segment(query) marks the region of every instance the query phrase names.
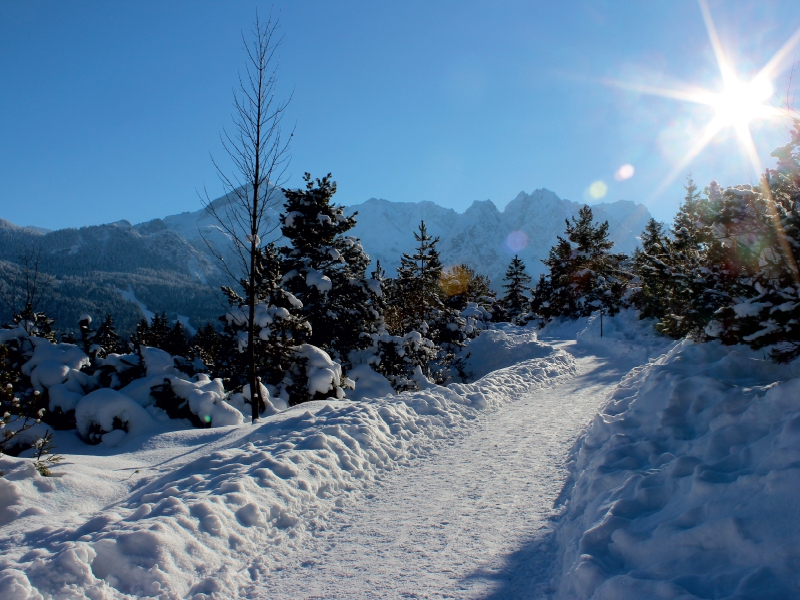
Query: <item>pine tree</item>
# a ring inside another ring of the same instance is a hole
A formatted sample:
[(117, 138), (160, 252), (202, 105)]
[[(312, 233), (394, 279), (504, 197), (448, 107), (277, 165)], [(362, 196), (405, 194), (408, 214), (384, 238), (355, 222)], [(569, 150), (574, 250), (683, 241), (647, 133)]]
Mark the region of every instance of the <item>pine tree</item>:
[(466, 322), (458, 310), (446, 307), (443, 301), (443, 294), (440, 284), (443, 269), (437, 246), (439, 238), (430, 236), (423, 220), (414, 235), (418, 245), (413, 254), (404, 253), (401, 258), (401, 265), (397, 268), (398, 275), (392, 286), (393, 295), (392, 304), (398, 315), (399, 332), (403, 337), (405, 360), (411, 368), (437, 383), (444, 383), (456, 373), (463, 377), (465, 358), (457, 355), (466, 344)]
[(23, 328), (30, 336), (45, 338), (55, 343), (55, 333), (53, 329), (54, 320), (46, 315), (45, 312), (35, 310), (32, 304), (26, 303), (22, 310), (18, 313), (14, 314), (12, 320), (15, 326)]
[(436, 245), (440, 242), (438, 237), (433, 237), (428, 234), (426, 225), (423, 220), (414, 235), (418, 246), (413, 254), (404, 253), (401, 258), (401, 264), (397, 269), (395, 305), (401, 314), (402, 328), (405, 332), (419, 329), (423, 323), (428, 324), (444, 306), (441, 298), (439, 284), (443, 268)]
[(790, 142), (771, 153), (778, 161), (776, 168), (768, 170), (758, 186), (745, 185), (728, 188), (721, 193), (723, 200), (718, 221), (712, 225), (718, 241), (728, 252), (727, 260), (736, 275), (723, 282), (730, 298), (724, 307), (717, 310), (706, 329), (707, 336), (720, 338), (726, 343), (745, 343), (756, 349), (771, 347), (770, 356), (778, 362), (788, 362), (800, 357), (800, 231), (800, 122), (796, 121)]
[(189, 344), (187, 335), (181, 320), (177, 320), (173, 327), (169, 329), (164, 338), (162, 347), (160, 348), (173, 356), (186, 357), (189, 353)]
[(170, 329), (165, 311), (160, 314), (156, 313), (150, 320), (143, 318), (137, 326), (134, 336), (135, 340), (134, 343), (143, 346), (164, 349)]
[(370, 344), (369, 333), (373, 331), (380, 314), (376, 307), (377, 298), (382, 294), (378, 280), (367, 278), (366, 271), (370, 261), (357, 238), (345, 234), (356, 225), (355, 215), (345, 216), (343, 206), (331, 203), (337, 187), (330, 174), (323, 178), (314, 180), (305, 173), (306, 190), (283, 190), (286, 197), (285, 212), (281, 217), (281, 231), (292, 245), (281, 249), (284, 286), (303, 303), (303, 314), (312, 327), (309, 343), (325, 350), (335, 359), (347, 366), (349, 351), (366, 348)]
[(475, 303), (488, 310), (496, 300), (490, 289), (490, 284), (488, 276), (477, 274), (472, 268), (465, 264), (459, 264), (443, 270), (440, 277), (439, 286), (445, 299), (444, 303), (446, 307), (461, 311), (465, 309), (469, 303)]
[(532, 314), (536, 316), (539, 320), (539, 326), (542, 327), (548, 318), (550, 314), (549, 310), (551, 298), (553, 294), (552, 286), (549, 279), (543, 274), (540, 274), (540, 278), (532, 292), (532, 296), (530, 308)]
[[(241, 280), (242, 289), (253, 290), (256, 299), (252, 356), (256, 356), (255, 371), (265, 385), (270, 385), (279, 390), (296, 390), (289, 400), (293, 405), (310, 399), (302, 394), (300, 383), (292, 373), (297, 365), (296, 347), (305, 342), (311, 334), (311, 328), (302, 312), (303, 304), (291, 293), (284, 289), (280, 258), (274, 244), (269, 244), (260, 251), (255, 260), (254, 281)], [(248, 301), (229, 287), (223, 287), (231, 309), (222, 319), (225, 324), (225, 332), (235, 345), (233, 353), (220, 361), (227, 365), (232, 387), (237, 388), (249, 383), (246, 367), (251, 352), (247, 352), (249, 339)], [(263, 403), (258, 412), (266, 407)]]
[(123, 349), (120, 336), (117, 332), (115, 326), (114, 321), (111, 314), (107, 314), (105, 319), (98, 328), (93, 337), (93, 346), (99, 346), (100, 349), (98, 355), (105, 357), (112, 353), (121, 353)]
[(211, 323), (206, 323), (193, 337), (191, 343), (190, 356), (201, 360), (208, 370), (211, 377), (230, 380), (231, 374), (229, 360), (233, 354), (233, 340), (229, 337), (220, 335)]
[(632, 273), (635, 279), (630, 283), (633, 287), (632, 303), (640, 312), (640, 318), (660, 318), (664, 313), (665, 291), (670, 283), (661, 276), (662, 272), (657, 267), (658, 263), (666, 259), (670, 240), (667, 238), (661, 223), (652, 218), (648, 222), (640, 237), (641, 247), (636, 249), (633, 256)]
[(502, 300), (507, 317), (514, 323), (523, 324), (527, 322), (531, 302), (530, 295), (530, 289), (528, 285), (531, 281), (531, 277), (527, 274), (524, 262), (516, 254), (508, 266), (505, 276), (505, 280), (507, 283), (502, 286), (506, 289), (506, 293)]
[[(91, 327), (92, 319), (90, 315), (84, 313), (79, 320), (79, 329), (81, 337), (80, 342), (85, 354), (89, 357), (93, 366), (98, 358), (104, 358), (113, 353), (119, 353), (124, 350), (120, 341), (120, 337), (115, 328), (112, 316), (109, 313), (106, 318), (96, 330)], [(63, 338), (64, 343), (73, 343), (77, 344), (77, 340), (70, 340)]]
[[(234, 135), (225, 134), (222, 141), (233, 168), (232, 174), (224, 171), (215, 163), (219, 177), (226, 191), (226, 202), (214, 203), (206, 196), (204, 205), (216, 224), (230, 241), (230, 249), (235, 259), (230, 265), (218, 250), (209, 245), (223, 271), (231, 282), (244, 281), (253, 287), (259, 277), (256, 271), (262, 259), (262, 239), (273, 232), (269, 220), (269, 212), (281, 202), (278, 190), (283, 183), (289, 157), (289, 143), (293, 136), (284, 137), (281, 122), (289, 101), (279, 101), (275, 93), (277, 82), (276, 50), (280, 40), (276, 39), (278, 23), (270, 21), (263, 25), (257, 17), (253, 27), (253, 42), (245, 45), (247, 56), (245, 76), (239, 77), (239, 90), (234, 92)], [(254, 324), (257, 301), (255, 288), (244, 288), (242, 301), (247, 305), (246, 347), (243, 365), (254, 400), (251, 404), (253, 423), (259, 418), (261, 388), (257, 381), (257, 364)]]
[[(660, 332), (671, 337), (678, 338), (688, 335), (701, 336), (711, 317), (712, 305), (705, 301), (708, 288), (707, 280), (709, 243), (713, 240), (709, 225), (712, 212), (708, 200), (701, 198), (692, 179), (688, 178), (685, 188), (686, 194), (672, 225), (672, 240), (664, 240), (662, 254), (648, 256), (647, 267), (654, 287), (661, 290), (660, 317), (656, 329)], [(717, 194), (716, 183), (712, 182), (710, 193), (716, 200)]]
[(685, 187), (686, 193), (684, 199), (675, 217), (672, 228), (672, 234), (674, 241), (674, 247), (677, 252), (693, 251), (709, 241), (711, 237), (703, 218), (708, 216), (708, 210), (704, 208), (704, 203), (692, 178), (688, 177)]
[(549, 277), (552, 291), (545, 313), (546, 318), (561, 316), (572, 318), (587, 316), (600, 309), (606, 314), (613, 315), (619, 310), (626, 287), (627, 275), (622, 266), (626, 255), (609, 252), (614, 244), (608, 237), (608, 221), (598, 225), (593, 222), (593, 213), (588, 205), (580, 209), (578, 218), (572, 217), (572, 222), (566, 220), (566, 238), (558, 237), (558, 242), (550, 251), (548, 259), (543, 261), (550, 269)]

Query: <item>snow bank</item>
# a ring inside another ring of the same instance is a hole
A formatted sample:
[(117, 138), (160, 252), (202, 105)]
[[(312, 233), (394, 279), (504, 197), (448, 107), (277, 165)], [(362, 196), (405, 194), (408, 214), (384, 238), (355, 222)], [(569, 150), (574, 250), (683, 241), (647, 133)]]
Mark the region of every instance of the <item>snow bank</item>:
[(556, 318), (539, 331), (539, 338), (558, 339), (575, 339), (577, 347), (583, 351), (605, 357), (645, 362), (649, 356), (657, 356), (664, 352), (674, 341), (654, 331), (655, 319), (639, 319), (637, 309), (624, 309), (613, 317), (602, 316), (602, 337), (601, 333), (601, 317), (598, 311), (589, 317), (576, 319)]
[[(46, 481), (51, 492), (40, 491), (35, 477), (14, 482), (17, 489), (0, 490), (15, 501), (12, 520), (0, 530), (0, 597), (107, 598), (130, 596), (193, 599), (232, 597), (259, 575), (276, 567), (282, 555), (304, 546), (316, 530), (324, 529), (332, 511), (386, 473), (430, 452), (433, 447), (461, 431), (485, 409), (494, 408), (575, 372), (574, 359), (563, 351), (551, 349), (550, 354), (493, 373), (473, 384), (457, 384), (360, 402), (330, 401), (311, 402), (271, 416), (256, 425), (222, 430), (195, 430), (154, 437), (137, 452), (119, 453), (112, 460), (144, 471), (137, 478), (110, 477), (107, 469), (90, 470), (82, 465), (99, 458), (70, 455), (71, 466), (60, 480)], [(22, 467), (20, 458), (0, 463), (11, 481)], [(48, 510), (22, 516), (29, 507), (48, 506)], [(91, 507), (77, 519), (75, 514), (84, 505)], [(164, 446), (175, 444), (170, 459)]]
[(381, 374), (377, 372), (368, 364), (359, 364), (349, 370), (348, 377), (356, 383), (354, 389), (347, 390), (346, 395), (348, 399), (355, 400), (362, 400), (366, 398), (379, 398), (394, 395), (395, 392), (389, 380)]
[(797, 366), (776, 366), (746, 348), (682, 341), (661, 358), (634, 370), (621, 382), (574, 451), (574, 485), (556, 537), (564, 568), (555, 581), (559, 598), (609, 600), (639, 598), (800, 598), (800, 578), (796, 572), (800, 559), (800, 521), (797, 517), (800, 477), (800, 380), (795, 377)]
[(552, 350), (550, 345), (539, 342), (535, 330), (531, 327), (521, 327), (508, 324), (499, 324), (496, 329), (483, 331), (475, 338), (470, 340), (466, 348), (461, 352), (465, 355), (469, 354), (466, 364), (466, 371), (472, 374), (472, 379), (476, 380), (493, 371), (504, 368), (522, 361), (547, 356)]

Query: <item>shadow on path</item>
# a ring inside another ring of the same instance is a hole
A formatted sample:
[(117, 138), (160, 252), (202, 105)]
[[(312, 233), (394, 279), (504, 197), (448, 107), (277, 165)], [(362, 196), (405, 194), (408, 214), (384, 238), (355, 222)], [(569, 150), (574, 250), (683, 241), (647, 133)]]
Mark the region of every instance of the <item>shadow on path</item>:
[[(571, 472), (554, 503), (553, 515), (543, 530), (528, 540), (517, 550), (507, 555), (501, 567), (497, 569), (478, 568), (463, 579), (464, 583), (480, 581), (486, 582), (491, 591), (481, 596), (482, 600), (502, 600), (545, 599), (552, 598), (556, 591), (552, 585), (555, 577), (560, 573), (560, 558), (557, 554), (556, 541), (556, 531), (564, 505), (570, 497), (575, 476)], [(588, 386), (602, 388), (614, 387), (629, 371), (640, 363), (634, 360), (597, 356), (596, 348), (584, 349), (573, 340), (541, 339), (574, 355), (577, 359), (593, 357), (595, 362), (579, 373), (579, 378), (584, 380)], [(569, 455), (576, 451), (583, 438), (583, 433), (575, 441)]]
[(514, 600), (551, 598), (555, 591), (551, 586), (551, 581), (555, 573), (556, 549), (554, 532), (551, 528), (548, 532), (538, 535), (524, 544), (520, 549), (508, 555), (504, 564), (500, 569), (490, 571), (480, 568), (464, 578), (464, 582), (480, 581), (487, 582), (491, 591), (480, 597), (486, 600)]

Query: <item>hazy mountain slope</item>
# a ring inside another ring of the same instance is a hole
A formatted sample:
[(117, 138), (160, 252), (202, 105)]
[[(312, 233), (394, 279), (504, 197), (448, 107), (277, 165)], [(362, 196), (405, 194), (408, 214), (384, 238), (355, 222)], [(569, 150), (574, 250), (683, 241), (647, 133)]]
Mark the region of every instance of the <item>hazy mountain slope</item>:
[(38, 256), (40, 271), (54, 278), (39, 307), (56, 320), (56, 329), (63, 332), (76, 329), (78, 317), (86, 312), (98, 320), (111, 312), (122, 332), (130, 332), (143, 315), (137, 305), (124, 299), (118, 292), (133, 289), (138, 298), (152, 310), (166, 313), (172, 321), (183, 315), (191, 317), (190, 326), (198, 327), (210, 320), (214, 322), (223, 309), (215, 295), (218, 285), (210, 285), (207, 278), (214, 279), (218, 272), (215, 264), (177, 233), (166, 228), (143, 235), (125, 221), (107, 225), (60, 230), (42, 234), (32, 228), (18, 227), (6, 221), (0, 222), (0, 322), (9, 322), (12, 309), (20, 310), (22, 301), (24, 255)]

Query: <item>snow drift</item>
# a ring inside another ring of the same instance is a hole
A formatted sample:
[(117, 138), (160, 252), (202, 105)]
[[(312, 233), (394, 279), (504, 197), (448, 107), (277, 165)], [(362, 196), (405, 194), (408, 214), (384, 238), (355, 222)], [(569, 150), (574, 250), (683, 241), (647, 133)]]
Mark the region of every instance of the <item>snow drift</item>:
[(791, 366), (778, 366), (763, 359), (763, 355), (742, 347), (722, 347), (718, 342), (699, 345), (685, 339), (655, 361), (633, 370), (621, 383), (574, 449), (574, 483), (568, 491), (570, 498), (556, 535), (563, 569), (555, 581), (558, 598), (603, 600), (639, 598), (800, 598), (798, 493), (800, 482), (800, 382)]

